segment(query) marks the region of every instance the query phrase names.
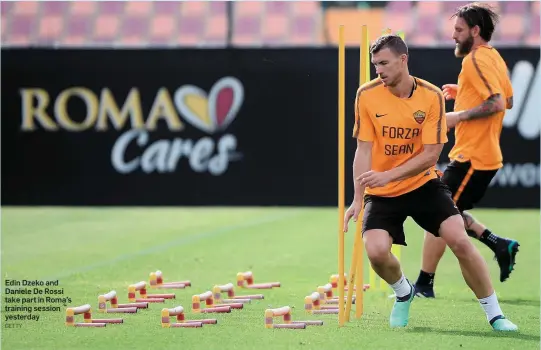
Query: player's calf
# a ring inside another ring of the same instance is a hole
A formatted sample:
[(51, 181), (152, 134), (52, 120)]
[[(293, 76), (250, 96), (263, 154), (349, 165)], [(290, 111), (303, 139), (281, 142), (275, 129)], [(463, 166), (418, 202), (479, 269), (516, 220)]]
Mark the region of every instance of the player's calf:
[(444, 240), (438, 237), (436, 237), (431, 233), (425, 231), (421, 270), (416, 281), (414, 286), (416, 295), (421, 298), (435, 298), (434, 287), (435, 272), (438, 264), (446, 249), (446, 245)]
[(410, 305), (415, 294), (412, 286), (402, 272), (399, 261), (396, 258), (390, 251), (392, 246), (392, 239), (385, 230), (377, 229), (374, 229), (365, 231), (364, 236), (365, 247), (368, 258), (374, 271), (384, 280), (388, 283), (395, 292), (396, 298), (390, 318), (390, 325), (392, 328), (397, 327), (405, 327), (408, 323)]
[(486, 263), (467, 235), (458, 215), (446, 219), (441, 225), (439, 234), (444, 239), (459, 261), (463, 276), (467, 284), (475, 294), (481, 306), (485, 312), (487, 319), (494, 330), (503, 331), (514, 331), (518, 328), (510, 321), (505, 318), (492, 285)]
[(493, 251), (496, 259), (500, 268), (500, 281), (503, 282), (509, 277), (514, 268), (516, 256), (518, 252), (519, 243), (514, 240), (500, 237), (492, 232), (487, 228), (476, 220), (472, 215), (465, 211), (462, 214), (468, 235), (477, 239)]
[(493, 292), (493, 288), (489, 276), (489, 272), (486, 263), (465, 232), (462, 220), (459, 215), (455, 215), (446, 219), (441, 225), (439, 235), (446, 243), (458, 260), (461, 268), (464, 279), (478, 298), (485, 297)]
[(502, 240), (502, 238), (492, 233), (489, 229), (479, 222), (470, 214), (466, 211), (463, 211), (461, 214), (463, 218), (466, 231), (469, 236), (477, 239), (484, 244), (495, 253), (496, 253), (497, 246), (498, 242)]

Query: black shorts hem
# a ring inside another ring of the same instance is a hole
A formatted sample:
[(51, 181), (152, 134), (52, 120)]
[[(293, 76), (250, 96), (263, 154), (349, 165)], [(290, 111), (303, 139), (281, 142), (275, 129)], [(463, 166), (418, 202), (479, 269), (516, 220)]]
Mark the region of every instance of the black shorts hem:
[(456, 204), (460, 212), (467, 210), (473, 209), (478, 202), (483, 198), (492, 180), (499, 169), (491, 170), (474, 170), (470, 162), (460, 162), (453, 160), (447, 167), (443, 174), (441, 181), (447, 185), (451, 192), (452, 197)]
[(363, 219), (362, 236), (364, 238), (364, 233), (369, 230), (382, 230), (386, 231), (388, 235), (392, 238), (392, 244), (395, 245), (407, 246), (403, 229), (401, 230), (396, 230), (396, 228), (390, 225), (385, 225), (377, 222), (372, 222), (367, 225)]
[(447, 186), (439, 179), (432, 179), (417, 189), (405, 194), (395, 197), (382, 197), (370, 195), (365, 195), (365, 208), (364, 212), (362, 234), (371, 229), (379, 229), (387, 231), (393, 240), (393, 244), (407, 246), (404, 230), (404, 223), (407, 217), (411, 217), (420, 227), (438, 237), (441, 223), (452, 216), (461, 214), (451, 198), (451, 192)]

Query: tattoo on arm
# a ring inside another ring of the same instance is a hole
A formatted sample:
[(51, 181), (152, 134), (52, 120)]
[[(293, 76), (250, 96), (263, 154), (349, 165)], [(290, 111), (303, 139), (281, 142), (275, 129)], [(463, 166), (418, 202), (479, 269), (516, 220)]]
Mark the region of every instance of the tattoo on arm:
[(501, 110), (500, 109), (499, 104), (500, 94), (496, 94), (491, 96), (483, 103), (479, 106), (472, 109), (466, 111), (463, 120), (471, 120), (484, 118), (490, 116), (495, 113)]
[(507, 99), (507, 109), (512, 109), (513, 105), (513, 96), (509, 97)]

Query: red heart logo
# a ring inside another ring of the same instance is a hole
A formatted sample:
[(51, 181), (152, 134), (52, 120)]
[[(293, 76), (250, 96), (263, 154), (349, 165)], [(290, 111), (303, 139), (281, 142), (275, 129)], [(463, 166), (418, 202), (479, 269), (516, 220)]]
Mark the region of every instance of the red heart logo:
[(243, 101), (244, 93), (243, 86), (237, 78), (231, 77), (223, 77), (213, 85), (208, 96), (201, 88), (191, 85), (184, 85), (177, 89), (174, 97), (175, 105), (179, 111), (189, 123), (198, 128), (209, 133), (214, 133), (227, 127), (235, 118), (240, 108)]
[(229, 87), (225, 87), (218, 91), (216, 102), (216, 119), (218, 127), (222, 127), (227, 116), (233, 105), (234, 97), (234, 92), (233, 88)]

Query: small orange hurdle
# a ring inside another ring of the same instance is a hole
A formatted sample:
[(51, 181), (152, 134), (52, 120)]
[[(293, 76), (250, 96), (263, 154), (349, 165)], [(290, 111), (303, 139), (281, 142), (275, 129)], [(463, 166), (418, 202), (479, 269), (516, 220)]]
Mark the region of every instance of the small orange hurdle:
[[(98, 312), (103, 313), (136, 313), (139, 308), (148, 308), (148, 303), (144, 302), (123, 304), (118, 304), (117, 296), (116, 291), (113, 290), (108, 293), (98, 296)], [(111, 308), (107, 308), (108, 301), (111, 305)]]
[[(173, 327), (182, 328), (199, 328), (206, 324), (217, 324), (217, 320), (215, 319), (185, 320), (184, 309), (181, 305), (177, 306), (178, 307), (167, 309), (169, 308), (163, 308), (161, 314), (161, 323), (163, 328), (169, 328)], [(171, 323), (170, 320), (171, 316), (176, 316), (177, 323)]]
[[(241, 295), (235, 296), (234, 286), (233, 283), (228, 283), (223, 285), (215, 285), (213, 288), (213, 294), (214, 300), (218, 303), (227, 303), (231, 302), (236, 303), (234, 302), (241, 303), (250, 303), (254, 299), (264, 299), (264, 296), (262, 294), (252, 295)], [(222, 293), (224, 293), (227, 292), (228, 299), (222, 299)]]
[[(123, 323), (123, 319), (119, 318), (115, 319), (92, 319), (92, 315), (90, 303), (76, 307), (71, 307), (66, 309), (66, 320), (65, 322), (66, 326), (75, 327), (105, 327), (109, 323), (117, 323), (115, 324)], [(75, 315), (83, 314), (84, 319), (84, 323), (75, 323)]]
[[(271, 328), (299, 329), (305, 329), (309, 325), (319, 326), (323, 325), (323, 321), (318, 320), (302, 321), (292, 321), (291, 312), (291, 306), (285, 306), (280, 308), (270, 309), (266, 309), (265, 314), (265, 327), (270, 329)], [(283, 323), (279, 324), (274, 324), (274, 317), (283, 317)]]
[[(327, 284), (317, 287), (317, 291), (320, 295), (320, 299), (322, 304), (338, 304), (338, 296), (333, 296), (333, 288), (331, 283), (327, 283)], [(353, 296), (352, 299), (352, 304), (355, 304), (356, 300), (355, 296)], [(344, 300), (348, 299), (345, 295)], [(338, 306), (335, 307), (338, 308)]]
[(253, 274), (250, 270), (246, 272), (241, 272), (237, 273), (237, 286), (241, 288), (256, 289), (270, 289), (281, 286), (281, 282), (271, 282), (254, 284), (254, 279)]
[[(238, 303), (214, 304), (213, 294), (210, 290), (201, 294), (192, 296), (192, 312), (195, 313), (230, 313), (232, 309), (244, 309), (244, 303)], [(202, 302), (205, 302), (205, 308), (201, 308)]]
[[(175, 299), (175, 294), (147, 294), (146, 289), (146, 281), (140, 281), (140, 282), (133, 284), (128, 287), (128, 300), (131, 302), (146, 302), (150, 303), (155, 302), (164, 302), (165, 299)], [(140, 298), (136, 298), (136, 293), (138, 290), (140, 294)]]
[(155, 272), (150, 272), (150, 278), (149, 282), (150, 288), (155, 289), (183, 289), (187, 287), (191, 286), (191, 282), (189, 280), (174, 282), (163, 283), (163, 274), (159, 269)]

